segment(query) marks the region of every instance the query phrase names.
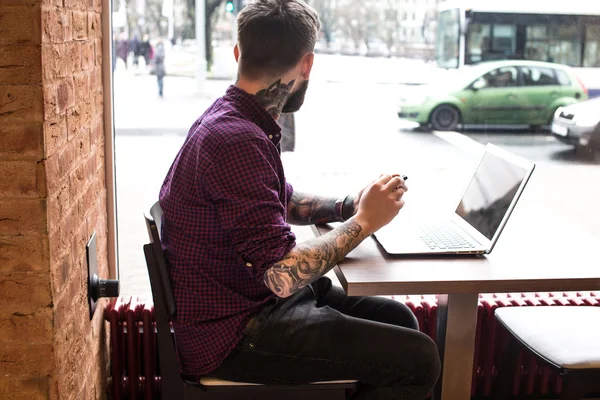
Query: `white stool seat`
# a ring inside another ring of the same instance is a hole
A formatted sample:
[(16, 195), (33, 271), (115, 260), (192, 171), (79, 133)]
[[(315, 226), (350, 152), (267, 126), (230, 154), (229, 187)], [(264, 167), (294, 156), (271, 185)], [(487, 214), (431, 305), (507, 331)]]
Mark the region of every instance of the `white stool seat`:
[(543, 358), (559, 367), (567, 369), (589, 369), (600, 368), (600, 307), (588, 306), (515, 306), (498, 308), (495, 312), (497, 318), (516, 338), (533, 351)]
[[(207, 377), (201, 377), (200, 382), (202, 385), (215, 387), (216, 386), (258, 386), (261, 384), (250, 383), (238, 382), (223, 380), (217, 378)], [(339, 380), (337, 381), (325, 381), (315, 382), (312, 384), (345, 384), (356, 383), (356, 380)]]

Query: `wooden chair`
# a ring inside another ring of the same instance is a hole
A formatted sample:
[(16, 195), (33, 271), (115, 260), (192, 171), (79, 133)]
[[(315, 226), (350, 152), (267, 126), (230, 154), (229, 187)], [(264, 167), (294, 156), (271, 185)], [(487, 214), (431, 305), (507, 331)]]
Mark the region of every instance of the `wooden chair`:
[(316, 399), (329, 400), (344, 400), (346, 395), (346, 390), (355, 389), (357, 384), (354, 380), (327, 382), (318, 382), (306, 385), (286, 386), (264, 385), (248, 383), (227, 381), (205, 377), (198, 379), (181, 374), (176, 356), (175, 346), (170, 324), (171, 320), (176, 317), (176, 305), (160, 240), (160, 232), (162, 211), (157, 201), (145, 216), (150, 242), (144, 245), (144, 249), (153, 297), (157, 331), (157, 340), (158, 354), (162, 383), (162, 399), (191, 399), (210, 400), (215, 399), (240, 400), (253, 399), (276, 400)]
[(509, 333), (508, 347), (501, 362), (496, 384), (495, 396), (496, 400), (507, 400), (512, 393), (514, 372), (522, 347), (540, 358), (544, 363), (553, 368), (562, 376), (563, 382), (561, 400), (579, 400), (592, 393), (600, 391), (600, 307), (586, 306), (525, 306), (523, 307), (504, 307), (496, 309), (495, 317)]

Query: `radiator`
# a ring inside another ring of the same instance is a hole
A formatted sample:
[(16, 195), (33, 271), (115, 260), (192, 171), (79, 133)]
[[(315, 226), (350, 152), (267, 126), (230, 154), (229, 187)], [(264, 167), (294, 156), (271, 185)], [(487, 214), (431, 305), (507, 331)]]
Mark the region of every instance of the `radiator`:
[[(156, 333), (152, 298), (136, 297), (120, 297), (108, 305), (104, 315), (110, 326), (110, 374), (107, 384), (107, 390), (114, 400), (129, 399), (160, 399), (161, 382), (156, 345)], [(501, 350), (506, 342), (507, 337), (504, 331), (498, 328), (494, 316), (494, 311), (497, 307), (550, 305), (555, 306), (600, 305), (600, 292), (552, 292), (542, 293), (485, 294), (479, 296), (479, 300), (473, 375), (472, 396), (487, 396), (492, 395), (492, 387)], [(559, 395), (561, 391), (561, 380), (559, 376), (546, 367), (537, 363), (534, 357), (522, 353), (517, 367), (514, 372), (514, 394), (522, 394), (534, 396)], [(420, 329), (435, 340), (437, 307), (437, 297), (433, 295), (388, 296), (408, 305), (417, 317)]]

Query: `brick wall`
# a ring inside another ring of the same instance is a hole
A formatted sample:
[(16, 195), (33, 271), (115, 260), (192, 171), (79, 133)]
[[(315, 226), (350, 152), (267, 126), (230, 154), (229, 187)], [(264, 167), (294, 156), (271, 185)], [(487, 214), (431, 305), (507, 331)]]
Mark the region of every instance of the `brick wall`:
[(108, 278), (107, 251), (106, 195), (104, 160), (101, 18), (101, 0), (0, 0), (0, 399), (92, 399), (105, 397), (104, 385), (107, 365), (107, 337), (101, 313), (105, 303), (101, 302), (93, 321), (89, 320), (87, 304), (87, 267), (85, 257), (85, 245), (93, 231), (97, 231), (99, 273)]

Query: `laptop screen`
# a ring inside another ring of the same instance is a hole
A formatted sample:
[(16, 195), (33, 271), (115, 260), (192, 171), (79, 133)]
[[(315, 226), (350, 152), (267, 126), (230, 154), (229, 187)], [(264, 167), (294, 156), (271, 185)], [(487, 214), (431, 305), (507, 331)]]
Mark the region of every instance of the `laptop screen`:
[(486, 151), (455, 212), (487, 238), (492, 240), (519, 189), (522, 182), (527, 176), (529, 171), (525, 168), (495, 154)]

